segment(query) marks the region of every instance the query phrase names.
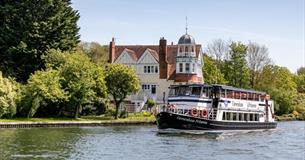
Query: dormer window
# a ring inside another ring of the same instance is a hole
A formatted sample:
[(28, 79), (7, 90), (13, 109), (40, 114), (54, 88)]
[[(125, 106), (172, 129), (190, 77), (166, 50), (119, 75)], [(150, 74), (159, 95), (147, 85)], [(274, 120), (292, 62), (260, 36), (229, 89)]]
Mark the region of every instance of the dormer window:
[(194, 47), (192, 46), (191, 48), (191, 52), (194, 52)]

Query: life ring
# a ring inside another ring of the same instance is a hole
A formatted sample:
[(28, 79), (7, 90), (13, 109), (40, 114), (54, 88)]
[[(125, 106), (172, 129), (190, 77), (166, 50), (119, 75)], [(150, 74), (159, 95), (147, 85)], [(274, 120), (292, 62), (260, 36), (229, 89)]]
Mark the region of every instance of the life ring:
[(207, 109), (203, 109), (201, 112), (201, 116), (204, 118), (208, 118), (208, 113)]
[(168, 109), (172, 110), (176, 108), (177, 107), (173, 104), (169, 104), (171, 105), (168, 105)]
[(197, 117), (199, 113), (197, 109), (196, 108), (192, 108), (190, 112), (191, 116), (196, 117)]

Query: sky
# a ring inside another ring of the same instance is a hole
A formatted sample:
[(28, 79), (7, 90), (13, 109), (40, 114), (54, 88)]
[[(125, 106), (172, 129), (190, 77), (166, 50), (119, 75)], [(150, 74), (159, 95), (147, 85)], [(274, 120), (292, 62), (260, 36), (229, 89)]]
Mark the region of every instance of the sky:
[(286, 67), (292, 72), (295, 73), (298, 67), (305, 66), (305, 11), (305, 0), (72, 0), (72, 7), (79, 11), (81, 17), (79, 21), (81, 40), (89, 42), (98, 42), (104, 45), (108, 44), (114, 36), (117, 45), (140, 45), (153, 44), (158, 45), (160, 37), (165, 37), (169, 43), (177, 44), (178, 40), (185, 32), (185, 17), (188, 16), (188, 33), (194, 37), (197, 44), (201, 44), (204, 50), (207, 45), (216, 39), (239, 41), (246, 43), (250, 41), (266, 46), (269, 50), (269, 55), (275, 64)]

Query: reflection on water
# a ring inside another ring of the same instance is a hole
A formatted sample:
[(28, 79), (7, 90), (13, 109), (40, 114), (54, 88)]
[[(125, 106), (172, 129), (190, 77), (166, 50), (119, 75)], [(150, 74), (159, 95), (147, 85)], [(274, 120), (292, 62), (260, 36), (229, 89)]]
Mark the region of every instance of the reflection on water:
[(0, 159), (78, 159), (101, 159), (105, 160), (109, 159), (113, 160), (118, 159), (142, 160), (155, 159), (165, 160), (172, 159), (213, 159), (217, 160), (226, 159), (279, 159), (304, 160), (305, 136), (304, 122), (281, 122), (276, 130), (250, 131), (243, 131), (200, 132), (184, 131), (164, 133), (158, 131), (155, 126), (90, 127), (74, 128), (43, 128), (21, 129), (0, 129)]

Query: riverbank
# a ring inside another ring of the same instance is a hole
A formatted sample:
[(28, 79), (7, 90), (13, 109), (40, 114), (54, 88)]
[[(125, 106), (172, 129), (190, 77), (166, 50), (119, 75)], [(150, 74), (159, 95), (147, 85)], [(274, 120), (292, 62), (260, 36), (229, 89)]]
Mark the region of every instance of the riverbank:
[(96, 126), (109, 126), (130, 125), (151, 125), (155, 124), (155, 116), (151, 115), (146, 116), (142, 114), (132, 114), (126, 118), (113, 119), (113, 117), (109, 116), (82, 116), (84, 117), (73, 119), (75, 118), (20, 118), (4, 119), (0, 119), (0, 128), (21, 128), (42, 127), (75, 127)]
[(305, 115), (304, 113), (300, 114), (296, 112), (293, 112), (293, 113), (281, 115), (282, 116), (275, 116), (275, 119), (278, 121), (305, 121)]

